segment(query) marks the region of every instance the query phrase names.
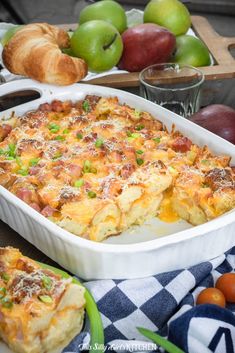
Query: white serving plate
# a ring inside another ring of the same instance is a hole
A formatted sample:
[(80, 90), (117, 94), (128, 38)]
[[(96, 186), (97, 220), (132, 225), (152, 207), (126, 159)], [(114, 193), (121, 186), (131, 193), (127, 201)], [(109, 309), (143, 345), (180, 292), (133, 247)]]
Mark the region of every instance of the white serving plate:
[[(211, 259), (226, 251), (235, 244), (235, 209), (214, 220), (199, 226), (193, 227), (183, 221), (169, 224), (162, 222), (156, 218), (142, 226), (133, 227), (121, 235), (109, 238), (106, 242), (96, 243), (76, 236), (61, 228), (44, 217), (0, 185), (0, 218), (30, 242), (55, 261), (68, 270), (84, 279), (106, 279), (137, 278), (186, 267)], [(40, 92), (40, 98), (0, 113), (0, 119), (7, 119), (13, 110), (19, 115), (36, 108), (43, 102), (51, 102), (54, 98), (64, 100), (68, 99), (75, 100), (82, 99), (87, 94), (94, 94), (104, 96), (117, 96), (121, 103), (126, 103), (140, 110), (147, 111), (160, 120), (169, 128), (174, 124), (184, 134), (200, 145), (207, 144), (215, 154), (229, 154), (232, 158), (232, 164), (235, 165), (235, 146), (221, 138), (196, 125), (188, 120), (138, 96), (119, 90), (106, 87), (82, 84), (76, 84), (64, 87), (42, 84), (26, 79), (0, 85), (0, 96), (24, 89), (33, 89)]]

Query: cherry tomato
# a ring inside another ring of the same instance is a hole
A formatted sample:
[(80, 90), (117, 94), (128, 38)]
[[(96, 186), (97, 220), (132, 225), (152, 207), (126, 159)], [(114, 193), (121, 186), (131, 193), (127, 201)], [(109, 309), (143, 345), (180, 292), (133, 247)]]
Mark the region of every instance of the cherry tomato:
[(221, 276), (218, 279), (216, 283), (216, 288), (223, 292), (224, 295), (226, 299), (226, 301), (230, 302), (235, 303), (235, 273), (226, 273)]
[(197, 298), (196, 304), (198, 305), (201, 304), (215, 304), (222, 307), (225, 307), (226, 303), (225, 297), (224, 295), (219, 289), (215, 288), (207, 288), (201, 291)]

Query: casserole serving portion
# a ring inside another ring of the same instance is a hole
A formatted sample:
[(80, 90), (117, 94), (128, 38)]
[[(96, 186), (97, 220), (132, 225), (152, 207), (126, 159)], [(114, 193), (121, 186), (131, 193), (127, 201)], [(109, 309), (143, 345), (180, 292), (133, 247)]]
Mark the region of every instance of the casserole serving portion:
[(3, 85), (0, 89), (1, 95), (24, 88), (37, 90), (41, 94), (41, 98), (1, 113), (1, 166), (0, 183), (5, 187), (0, 187), (1, 198), (0, 207), (0, 217), (27, 239), (64, 267), (84, 278), (134, 278), (191, 265), (218, 255), (234, 244), (234, 225), (235, 217), (234, 173), (233, 169), (235, 153), (234, 146), (183, 118), (165, 109), (132, 94), (108, 88), (88, 85), (75, 85), (64, 88), (38, 84), (30, 80), (23, 80)]
[(0, 249), (0, 338), (9, 345), (11, 349), (18, 353), (34, 353), (51, 352), (58, 348), (62, 349), (81, 331), (83, 323), (85, 302), (84, 295), (84, 288), (81, 286), (72, 282), (72, 278), (65, 279), (48, 269), (43, 269), (34, 261), (22, 255), (18, 249), (8, 247)]

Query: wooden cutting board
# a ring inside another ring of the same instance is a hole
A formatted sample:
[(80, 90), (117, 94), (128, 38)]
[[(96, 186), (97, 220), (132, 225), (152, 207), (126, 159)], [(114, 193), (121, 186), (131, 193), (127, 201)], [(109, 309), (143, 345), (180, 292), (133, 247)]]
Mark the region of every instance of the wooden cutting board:
[[(230, 52), (230, 49), (235, 48), (235, 37), (222, 37), (215, 31), (207, 20), (207, 19), (201, 16), (191, 16), (192, 22), (192, 27), (196, 35), (203, 40), (213, 57), (215, 63), (214, 66), (200, 67), (200, 69), (204, 74), (206, 80), (213, 80), (235, 78), (235, 60)], [(86, 81), (86, 83), (106, 86), (118, 88), (133, 87), (139, 86), (139, 73), (135, 72), (134, 73), (116, 74), (93, 79)], [(70, 25), (61, 25), (65, 30), (77, 28), (77, 24), (72, 24)]]

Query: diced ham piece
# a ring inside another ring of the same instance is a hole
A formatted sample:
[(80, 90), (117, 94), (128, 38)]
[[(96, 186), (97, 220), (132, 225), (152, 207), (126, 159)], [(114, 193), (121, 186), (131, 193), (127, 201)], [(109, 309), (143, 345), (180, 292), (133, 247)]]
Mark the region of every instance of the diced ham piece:
[(82, 167), (73, 163), (72, 163), (67, 166), (69, 167), (67, 167), (71, 174), (70, 174), (72, 178), (79, 178), (81, 176), (82, 172)]
[(113, 179), (115, 180), (108, 180), (102, 185), (103, 187), (103, 192), (105, 197), (107, 197), (111, 198), (117, 196), (121, 193), (122, 187), (121, 181)]
[(33, 194), (32, 191), (26, 188), (23, 187), (21, 188), (16, 191), (16, 196), (28, 204), (30, 204), (31, 203)]
[(52, 111), (57, 112), (62, 112), (64, 110), (63, 103), (62, 101), (57, 100), (53, 100), (51, 104), (51, 107)]
[(50, 111), (51, 109), (51, 105), (49, 103), (45, 103), (43, 105), (42, 103), (39, 107), (39, 110), (44, 111)]
[(32, 175), (37, 175), (39, 172), (41, 168), (38, 166), (32, 166), (29, 170), (29, 174)]
[(30, 206), (36, 210), (38, 212), (40, 212), (40, 208), (38, 204), (35, 202), (33, 202), (28, 205)]
[(28, 260), (24, 258), (19, 258), (16, 263), (16, 268), (19, 270), (24, 271), (28, 273), (30, 273), (35, 269), (33, 265)]
[(91, 189), (91, 183), (90, 183), (86, 181), (84, 183), (84, 188), (86, 191), (90, 189)]
[(87, 95), (85, 98), (85, 100), (89, 102), (89, 106), (90, 105), (93, 110), (94, 108), (100, 99), (100, 97), (95, 95)]
[(177, 137), (173, 143), (172, 145), (172, 149), (176, 152), (180, 152), (183, 153), (189, 151), (192, 145), (192, 141), (186, 137)]
[(12, 130), (12, 126), (8, 124), (4, 124), (0, 126), (0, 141), (5, 139), (9, 134)]
[(46, 206), (42, 209), (41, 214), (46, 217), (51, 217), (56, 210), (57, 209), (52, 208), (52, 207), (48, 205)]
[(135, 165), (130, 163), (128, 163), (124, 165), (121, 170), (121, 176), (125, 179), (127, 179), (135, 170)]
[(135, 149), (131, 147), (127, 147), (123, 149), (123, 153), (127, 160), (135, 160), (136, 158), (136, 156)]
[(94, 132), (91, 133), (88, 135), (84, 137), (84, 141), (87, 142), (95, 142), (98, 137), (97, 133), (92, 133)]

